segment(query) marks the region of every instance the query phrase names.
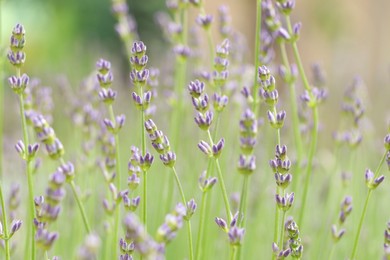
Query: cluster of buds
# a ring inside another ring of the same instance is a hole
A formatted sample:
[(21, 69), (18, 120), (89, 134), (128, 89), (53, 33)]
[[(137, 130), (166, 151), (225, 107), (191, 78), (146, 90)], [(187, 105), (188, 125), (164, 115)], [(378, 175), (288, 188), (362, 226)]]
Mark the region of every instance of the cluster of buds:
[(150, 71), (146, 67), (148, 61), (148, 57), (146, 54), (146, 45), (141, 41), (137, 42), (134, 42), (131, 49), (132, 57), (131, 55), (130, 61), (132, 68), (130, 75), (130, 78), (136, 88), (136, 92), (132, 92), (132, 97), (134, 101), (137, 108), (142, 111), (146, 111), (148, 108), (152, 98), (152, 93), (150, 90), (144, 91), (146, 87), (148, 87), (147, 83), (150, 75)]
[(302, 256), (303, 250), (303, 246), (301, 242), (301, 238), (299, 237), (299, 233), (300, 234), (298, 225), (291, 219), (290, 219), (286, 221), (285, 226), (289, 240), (288, 239), (288, 243), (290, 250), (290, 255), (294, 258), (299, 260)]
[(61, 142), (57, 137), (53, 128), (49, 124), (42, 114), (31, 113), (27, 118), (31, 123), (37, 136), (38, 140), (44, 144), (47, 152), (50, 157), (55, 160), (59, 159), (63, 156), (65, 151), (63, 146)]
[(272, 169), (274, 173), (275, 180), (277, 185), (283, 189), (285, 189), (288, 187), (292, 180), (292, 176), (289, 172), (291, 167), (291, 162), (288, 157), (287, 154), (287, 146), (285, 145), (276, 145), (275, 152), (275, 158), (269, 162), (270, 166)]
[(151, 118), (144, 122), (146, 123), (144, 125), (147, 132), (151, 141), (152, 145), (155, 149), (160, 155), (160, 158), (164, 165), (170, 167), (174, 167), (176, 160), (176, 155), (175, 153), (171, 151), (170, 143), (167, 136), (160, 130), (159, 131), (157, 127)]
[(229, 10), (228, 6), (224, 5), (223, 5), (219, 7), (218, 12), (219, 27), (219, 31), (222, 37), (225, 38), (229, 38), (232, 32), (231, 23), (231, 18), (229, 14)]
[(11, 223), (11, 228), (10, 226), (9, 234), (7, 234), (4, 232), (2, 223), (0, 221), (0, 240), (7, 240), (11, 239), (11, 238), (21, 227), (23, 222), (22, 221), (17, 219), (13, 219)]
[(91, 233), (86, 236), (86, 237), (83, 244), (79, 249), (77, 255), (77, 259), (83, 260), (96, 259), (98, 258), (99, 249), (101, 248), (101, 241), (99, 237), (96, 233)]
[[(191, 96), (193, 105), (197, 113), (194, 119), (199, 128), (205, 131), (209, 131), (209, 129), (213, 121), (214, 113), (209, 108), (209, 98), (205, 90), (205, 84), (198, 80), (189, 82), (188, 89)], [(224, 139), (222, 138), (216, 143), (211, 145), (207, 142), (202, 140), (198, 144), (199, 149), (205, 154), (209, 157), (218, 158), (220, 155), (224, 146)], [(226, 106), (227, 102), (227, 97), (223, 96), (222, 97), (216, 94), (214, 97), (214, 106), (216, 110), (221, 111)]]
[[(351, 213), (353, 208), (352, 205), (352, 197), (346, 195), (342, 202), (340, 207), (339, 220), (339, 225), (343, 225), (344, 224), (346, 219), (350, 214)], [(338, 225), (333, 224), (331, 228), (332, 236), (334, 242), (337, 242), (342, 238), (346, 231), (345, 228), (338, 229), (337, 226)]]
[(132, 41), (133, 38), (136, 38), (136, 23), (134, 19), (128, 12), (128, 6), (125, 0), (112, 0), (112, 11), (117, 20), (117, 22), (115, 26), (115, 29), (124, 43), (128, 43)]
[(185, 216), (186, 216), (187, 212), (187, 207), (180, 203), (178, 203), (173, 211), (165, 216), (165, 220), (163, 224), (158, 228), (156, 236), (156, 240), (160, 243), (168, 244), (168, 243), (176, 237), (178, 230), (182, 228)]
[(228, 227), (228, 225), (224, 219), (220, 218), (214, 218), (216, 223), (223, 231), (227, 233), (229, 240), (230, 244), (233, 246), (237, 246), (241, 245), (245, 232), (245, 229), (238, 226), (238, 222), (242, 222), (238, 219), (243, 216), (237, 212), (236, 212), (236, 213), (233, 217), (229, 225)]
[(208, 30), (210, 27), (213, 20), (213, 16), (208, 14), (199, 14), (196, 19), (196, 23), (200, 26), (206, 30)]
[(372, 190), (376, 188), (382, 183), (385, 178), (385, 176), (384, 175), (380, 175), (379, 177), (375, 175), (374, 174), (370, 169), (366, 169), (365, 175), (365, 179), (367, 187), (371, 190)]
[(278, 100), (278, 92), (275, 86), (276, 81), (274, 77), (270, 73), (269, 69), (264, 65), (258, 68), (258, 74), (260, 81), (261, 87), (259, 92), (260, 95), (269, 106), (270, 108), (267, 113), (269, 122), (274, 129), (279, 129), (283, 127), (286, 114), (284, 110), (277, 112), (276, 107)]
[(132, 259), (131, 254), (135, 251), (147, 259), (153, 259), (160, 260), (164, 259), (165, 248), (164, 244), (158, 243), (151, 237), (147, 233), (142, 223), (141, 224), (137, 217), (134, 213), (130, 213), (124, 218), (125, 238), (120, 240), (120, 248), (122, 253), (120, 259), (127, 260)]
[(247, 108), (242, 115), (239, 123), (240, 129), (240, 147), (241, 153), (238, 162), (238, 169), (240, 173), (245, 174), (252, 174), (256, 167), (255, 161), (256, 159), (253, 153), (254, 147), (257, 142), (258, 122), (255, 115), (251, 109)]
[[(118, 206), (124, 197), (128, 199), (128, 190), (118, 191), (118, 190), (114, 183), (110, 182), (108, 186), (111, 194), (112, 200), (110, 203), (105, 197), (103, 200), (103, 207), (106, 212), (108, 215), (112, 215), (115, 211)], [(139, 198), (138, 200), (138, 202), (137, 207), (139, 203)]]
[(317, 88), (315, 87), (309, 90), (305, 90), (305, 92), (300, 97), (303, 102), (309, 107), (313, 108), (315, 107), (326, 99), (327, 95), (327, 91), (323, 88)]
[(10, 188), (9, 194), (10, 193), (8, 200), (8, 206), (10, 210), (9, 215), (11, 219), (14, 219), (16, 216), (16, 212), (19, 207), (20, 203), (20, 188), (19, 184), (15, 183), (13, 183)]
[(213, 77), (214, 84), (217, 89), (223, 88), (225, 85), (229, 74), (227, 68), (229, 64), (229, 62), (227, 58), (229, 54), (229, 40), (225, 38), (221, 44), (217, 46), (216, 52), (216, 56), (214, 60), (214, 70), (212, 75)]
[(26, 55), (23, 49), (25, 45), (25, 31), (24, 26), (20, 24), (16, 24), (12, 31), (12, 35), (10, 39), (10, 49), (7, 55), (8, 59), (11, 64), (17, 68), (20, 68), (25, 62)]
[(353, 122), (353, 126), (352, 129), (343, 132), (339, 132), (334, 135), (336, 141), (340, 143), (345, 143), (354, 148), (358, 146), (362, 142), (363, 136), (360, 127), (360, 123), (365, 111), (362, 100), (359, 96), (359, 91), (364, 88), (364, 84), (361, 78), (356, 77), (350, 86), (348, 86), (344, 94), (342, 106), (342, 110), (347, 119), (351, 118)]
[(384, 255), (383, 260), (389, 260), (390, 258), (390, 220), (387, 224), (387, 226), (384, 233)]
[(206, 192), (210, 190), (217, 182), (217, 178), (216, 177), (212, 177), (206, 178), (206, 171), (203, 171), (198, 180), (199, 187), (202, 192)]

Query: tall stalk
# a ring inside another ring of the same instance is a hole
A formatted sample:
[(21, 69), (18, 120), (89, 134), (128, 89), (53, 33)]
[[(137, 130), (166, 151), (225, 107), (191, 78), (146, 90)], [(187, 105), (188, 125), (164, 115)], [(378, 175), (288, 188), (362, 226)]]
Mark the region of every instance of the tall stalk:
[(358, 244), (360, 236), (360, 234), (367, 211), (369, 201), (373, 190), (383, 181), (384, 177), (380, 178), (379, 175), (381, 169), (386, 159), (386, 157), (389, 152), (387, 149), (386, 151), (383, 155), (374, 173), (372, 178), (369, 180), (367, 174), (366, 175), (366, 179), (368, 188), (369, 188), (361, 215), (358, 226), (357, 232), (355, 236), (354, 243), (350, 259), (354, 260), (357, 252)]

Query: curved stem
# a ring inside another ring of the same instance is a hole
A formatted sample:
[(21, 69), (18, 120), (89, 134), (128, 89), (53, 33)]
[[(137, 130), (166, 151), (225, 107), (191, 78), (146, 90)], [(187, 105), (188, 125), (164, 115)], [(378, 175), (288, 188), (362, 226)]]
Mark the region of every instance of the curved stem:
[(85, 210), (82, 202), (81, 201), (80, 197), (77, 192), (75, 185), (75, 182), (72, 180), (70, 183), (70, 185), (78, 206), (81, 213), (85, 229), (86, 229), (87, 233), (91, 233), (91, 231), (88, 220), (86, 216)]
[(231, 245), (231, 254), (230, 258), (231, 260), (235, 260), (236, 259), (237, 251), (237, 246)]
[[(355, 237), (353, 249), (351, 255), (350, 260), (354, 260), (356, 254), (361, 231), (367, 210), (368, 205), (371, 194), (373, 190), (374, 189), (369, 189), (366, 198), (362, 213), (360, 219), (357, 232)], [(386, 158), (387, 152), (387, 150), (382, 157), (380, 162), (375, 171), (374, 175), (374, 179), (378, 177), (380, 170)]]
[[(190, 220), (185, 220), (187, 224), (188, 237), (189, 249), (190, 260), (194, 259), (193, 258), (193, 249), (192, 236), (191, 225)], [(184, 193), (180, 180), (176, 171), (175, 167), (172, 167), (172, 171), (173, 171), (177, 186), (178, 186), (179, 190), (182, 200), (184, 206), (186, 207), (187, 202), (185, 197)]]

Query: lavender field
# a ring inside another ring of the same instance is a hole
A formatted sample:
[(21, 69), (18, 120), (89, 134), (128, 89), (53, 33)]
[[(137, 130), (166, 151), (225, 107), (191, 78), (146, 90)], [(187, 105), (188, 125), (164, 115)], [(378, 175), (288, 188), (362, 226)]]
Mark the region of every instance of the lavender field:
[(336, 2), (283, 0), (221, 1), (189, 0), (133, 1), (117, 0), (53, 2), (42, 0), (0, 1), (0, 259), (122, 259), (232, 259), (390, 259), (390, 191), (387, 176), (390, 169), (390, 111), (388, 103), (390, 79), (386, 8), (390, 5), (382, 0), (383, 10), (361, 1)]

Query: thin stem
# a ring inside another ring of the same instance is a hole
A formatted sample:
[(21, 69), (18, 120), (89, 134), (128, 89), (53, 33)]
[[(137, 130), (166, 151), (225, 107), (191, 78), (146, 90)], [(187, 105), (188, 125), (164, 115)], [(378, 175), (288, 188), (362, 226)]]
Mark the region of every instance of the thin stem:
[(283, 250), (284, 240), (284, 229), (285, 231), (284, 224), (286, 215), (286, 211), (283, 210), (282, 213), (282, 218), (281, 227), (279, 241), (280, 239), (278, 247)]
[(246, 213), (247, 206), (246, 208), (248, 189), (249, 175), (245, 175), (244, 177), (241, 194), (240, 201), (239, 212), (243, 214), (242, 223), (237, 223), (240, 224), (241, 224), (242, 227), (245, 227)]
[[(221, 169), (218, 158), (215, 158), (216, 165), (218, 176), (218, 182), (220, 186), (222, 193), (224, 201), (227, 218), (229, 223), (230, 223), (232, 219), (229, 201), (227, 194), (226, 188), (223, 177)], [(210, 131), (211, 130), (207, 130), (208, 137), (211, 144), (212, 145), (214, 144)]]
[(230, 207), (229, 200), (227, 194), (226, 188), (225, 186), (223, 177), (221, 169), (219, 162), (220, 161), (216, 158), (215, 160), (217, 169), (218, 177), (218, 182), (219, 182), (223, 197), (224, 201), (227, 218), (229, 223), (230, 223), (232, 219)]
[(259, 89), (258, 82), (258, 75), (257, 71), (260, 63), (259, 58), (260, 47), (261, 41), (260, 42), (261, 28), (261, 24), (262, 4), (262, 0), (257, 0), (256, 13), (256, 21), (255, 42), (255, 62), (254, 60), (255, 69), (253, 85), (253, 96), (254, 100), (252, 109), (255, 114), (257, 119), (258, 113), (258, 106), (259, 102), (258, 97), (258, 87)]
[[(367, 210), (368, 205), (373, 189), (369, 189), (368, 193), (367, 194), (365, 202), (361, 216), (359, 223), (357, 232), (355, 237), (354, 244), (350, 259), (353, 260), (355, 259), (355, 257), (357, 250), (359, 240), (360, 236), (361, 228), (362, 228), (365, 217)], [(374, 179), (376, 179), (378, 177), (380, 170), (381, 169), (386, 158), (387, 152), (389, 151), (386, 151), (382, 157), (380, 162), (375, 171), (374, 175)]]
[[(291, 113), (293, 128), (294, 138), (295, 144), (297, 151), (297, 160), (298, 170), (296, 174), (300, 172), (299, 169), (300, 169), (302, 160), (303, 152), (302, 137), (300, 133), (299, 118), (295, 87), (294, 80), (293, 82), (290, 78), (290, 82), (288, 82), (290, 94)], [(291, 70), (290, 64), (288, 58), (285, 44), (281, 41), (279, 45), (280, 47), (282, 60), (283, 64), (286, 68), (286, 69)], [(293, 183), (293, 190), (295, 190), (295, 186), (298, 182), (296, 181), (294, 182)]]
[[(209, 200), (207, 194), (208, 191), (202, 193), (202, 198), (200, 212), (200, 216), (198, 229), (198, 233), (196, 249), (196, 259), (202, 259), (202, 250), (204, 247), (202, 246), (202, 242), (203, 242), (207, 239), (205, 238), (204, 237), (204, 232), (206, 215), (209, 208), (207, 206)], [(208, 164), (205, 178), (207, 178), (211, 175), (212, 167), (212, 161), (211, 157), (208, 161)]]
[(8, 230), (8, 226), (6, 209), (4, 200), (2, 187), (1, 182), (0, 187), (0, 200), (1, 204), (2, 220), (4, 236), (8, 239), (4, 239), (5, 247), (6, 260), (10, 260), (10, 245), (8, 237), (9, 235)]
[[(33, 219), (35, 218), (35, 208), (33, 190), (33, 181), (31, 169), (31, 160), (27, 159), (27, 149), (24, 155), (26, 159), (26, 174), (28, 185), (29, 215), (28, 213), (30, 223), (29, 227), (31, 231), (30, 237), (31, 241), (31, 260), (35, 260), (36, 249), (35, 248), (35, 227), (33, 223)], [(24, 108), (24, 99), (23, 94), (19, 94), (19, 102), (20, 114), (22, 121), (23, 142), (26, 147), (29, 145), (29, 141), (27, 125)], [(17, 77), (20, 78), (20, 70), (18, 67), (17, 72)]]
[[(120, 156), (119, 137), (119, 133), (115, 131), (114, 135), (115, 145), (115, 157), (116, 163), (115, 161), (116, 177), (116, 188), (120, 190), (121, 179), (120, 162)], [(117, 205), (115, 210), (114, 229), (114, 236), (112, 240), (113, 245), (112, 249), (113, 253), (113, 259), (117, 259), (117, 243), (119, 224), (120, 213), (120, 209), (119, 205)], [(114, 127), (116, 130), (117, 125), (115, 116), (113, 108), (112, 104), (108, 105), (108, 109), (110, 117), (110, 120), (115, 124)]]
[(88, 220), (86, 216), (85, 210), (82, 202), (81, 201), (79, 194), (78, 194), (76, 189), (75, 182), (72, 180), (70, 183), (70, 185), (72, 189), (73, 194), (76, 200), (78, 206), (81, 213), (85, 229), (86, 229), (87, 233), (91, 233), (91, 231)]
[[(180, 180), (176, 171), (175, 167), (172, 167), (172, 171), (173, 171), (177, 186), (178, 186), (179, 190), (182, 200), (184, 206), (186, 206), (187, 203), (182, 186)], [(189, 249), (190, 260), (194, 259), (193, 258), (193, 247), (192, 236), (191, 225), (190, 220), (186, 220), (187, 225)]]
[[(312, 169), (312, 163), (316, 149), (317, 145), (318, 133), (318, 126), (319, 122), (318, 113), (318, 109), (317, 105), (312, 106), (313, 115), (313, 119), (314, 123), (311, 135), (311, 144), (308, 156), (307, 169), (305, 176), (305, 179), (303, 195), (301, 207), (298, 224), (302, 228), (303, 220), (308, 191)], [(305, 89), (311, 94), (312, 90), (307, 79), (296, 42), (294, 41), (292, 44), (294, 56), (297, 63), (298, 69)], [(292, 34), (292, 28), (290, 18), (289, 16), (286, 16), (286, 22), (289, 34)]]
[(302, 229), (303, 220), (305, 212), (305, 208), (306, 204), (310, 180), (312, 172), (313, 160), (315, 152), (317, 146), (318, 136), (318, 126), (319, 122), (318, 109), (316, 106), (313, 109), (313, 117), (314, 123), (311, 136), (311, 144), (308, 157), (307, 170), (306, 170), (304, 187), (302, 201), (298, 224), (301, 228)]
[(231, 245), (231, 255), (230, 259), (233, 260), (237, 259), (236, 258), (237, 252), (237, 246)]

